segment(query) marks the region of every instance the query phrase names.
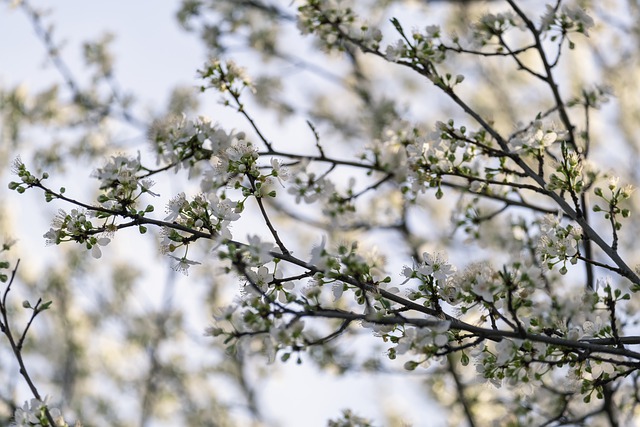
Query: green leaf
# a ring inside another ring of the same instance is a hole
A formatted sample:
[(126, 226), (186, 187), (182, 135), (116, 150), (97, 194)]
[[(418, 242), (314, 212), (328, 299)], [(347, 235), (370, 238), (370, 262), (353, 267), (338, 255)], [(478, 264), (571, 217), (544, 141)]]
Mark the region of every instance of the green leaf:
[(404, 31), (400, 23), (397, 18), (393, 17), (395, 18), (391, 18), (390, 21), (398, 32), (403, 36), (405, 36)]

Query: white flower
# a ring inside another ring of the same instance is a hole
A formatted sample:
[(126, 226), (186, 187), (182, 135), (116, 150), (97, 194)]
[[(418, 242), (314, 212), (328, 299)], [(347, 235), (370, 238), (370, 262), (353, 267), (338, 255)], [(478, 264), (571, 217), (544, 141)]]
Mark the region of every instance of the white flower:
[(595, 322), (588, 320), (585, 321), (582, 326), (585, 336), (590, 337), (597, 337), (604, 327), (605, 326), (600, 316), (596, 316)]
[(202, 263), (190, 260), (189, 260), (185, 257), (179, 258), (175, 256), (169, 254), (168, 256), (179, 262), (172, 266), (174, 270), (182, 273), (186, 275), (188, 275), (188, 269), (193, 265), (199, 265)]
[(175, 197), (171, 199), (167, 205), (166, 210), (168, 214), (164, 219), (164, 221), (171, 222), (175, 221), (181, 214), (181, 212), (187, 202), (186, 201), (186, 197), (184, 193), (180, 193)]
[(102, 254), (100, 248), (100, 246), (105, 246), (110, 243), (110, 239), (105, 237), (104, 237), (97, 239), (97, 240), (96, 244), (92, 245), (91, 252), (92, 257), (96, 259), (97, 259), (101, 258)]
[(339, 300), (343, 294), (344, 290), (344, 284), (340, 283), (335, 283), (332, 287), (332, 293), (334, 298), (334, 302)]
[(412, 267), (407, 266), (403, 266), (402, 273), (402, 275), (408, 279), (412, 277), (415, 271), (416, 266)]
[(326, 243), (326, 236), (323, 236), (320, 244), (312, 248), (311, 253), (311, 258), (309, 264), (323, 271), (327, 269), (328, 265), (327, 266), (328, 255), (325, 249)]
[[(283, 304), (287, 302), (287, 297), (288, 293), (294, 289), (295, 285), (291, 282), (284, 282), (276, 285), (276, 291), (277, 297), (279, 302)], [(274, 276), (275, 279), (282, 279), (283, 276), (281, 270), (277, 270)]]
[(28, 402), (25, 402), (21, 408), (17, 408), (14, 413), (14, 423), (11, 425), (18, 426), (30, 426), (34, 424), (39, 422), (38, 418), (32, 413), (30, 408)]
[[(240, 139), (225, 151), (228, 159), (235, 162), (239, 162), (243, 160), (245, 156), (255, 159), (257, 158), (257, 148), (250, 142), (243, 139)], [(244, 134), (237, 134), (238, 138), (244, 137)]]
[(513, 341), (510, 339), (504, 338), (495, 345), (496, 361), (496, 365), (502, 366), (510, 360), (513, 355), (515, 355), (520, 344)]
[(542, 150), (554, 144), (556, 141), (561, 140), (565, 137), (566, 131), (556, 130), (554, 124), (545, 127), (541, 120), (536, 120), (533, 124), (524, 130), (517, 132), (517, 136), (511, 139), (510, 143), (514, 147), (514, 151), (518, 152), (526, 150)]
[(43, 236), (46, 240), (46, 245), (48, 245), (59, 244), (62, 236), (61, 230), (52, 228), (50, 228), (48, 232), (46, 232)]
[[(270, 273), (268, 268), (265, 266), (261, 266), (255, 270), (253, 269), (249, 269), (246, 271), (247, 277), (250, 282), (247, 287), (249, 291), (257, 296), (267, 292), (269, 283), (273, 282), (274, 275)], [(253, 286), (258, 287), (257, 291)]]
[(555, 21), (555, 12), (554, 7), (548, 4), (547, 3), (545, 12), (541, 17), (541, 29), (544, 30), (548, 30)]
[(317, 283), (315, 280), (313, 280), (309, 281), (309, 285), (301, 290), (303, 296), (309, 299), (313, 299), (317, 298), (321, 295), (322, 289)]
[(417, 272), (423, 275), (433, 275), (434, 279), (443, 282), (456, 271), (452, 265), (448, 263), (445, 255), (441, 253), (430, 254), (424, 251), (423, 256), (424, 263), (417, 269)]
[(54, 419), (57, 426), (67, 426), (60, 412), (57, 408), (49, 408), (48, 403), (50, 399), (49, 396), (45, 396), (43, 401), (33, 398), (29, 401), (25, 401), (23, 405), (15, 410), (14, 415), (14, 420), (11, 426), (37, 426), (44, 425), (45, 421), (43, 413), (43, 409), (48, 409), (50, 414)]
[(138, 158), (130, 158), (120, 155), (114, 156), (106, 163), (104, 167), (98, 169), (94, 172), (93, 176), (104, 182), (102, 186), (110, 186), (116, 183), (124, 185), (132, 185), (134, 188), (137, 184), (137, 179), (135, 175), (141, 168), (140, 161), (140, 154), (138, 154)]
[(601, 375), (605, 374), (609, 377), (615, 370), (614, 365), (610, 363), (606, 362), (592, 361), (588, 361), (591, 368), (591, 374), (593, 379), (598, 379)]
[(477, 276), (475, 281), (471, 287), (472, 292), (476, 295), (480, 297), (487, 302), (493, 302), (494, 298), (493, 291), (493, 283), (489, 279), (489, 278), (482, 274)]
[(430, 25), (425, 28), (425, 31), (428, 38), (436, 38), (440, 37), (440, 30), (441, 32), (440, 26), (436, 25)]
[(402, 58), (406, 53), (406, 48), (405, 43), (401, 38), (393, 45), (388, 45), (386, 49), (386, 54), (385, 56), (388, 61), (395, 62)]
[(555, 26), (562, 31), (574, 31), (582, 33), (586, 36), (588, 36), (588, 30), (594, 26), (594, 21), (583, 9), (577, 6), (567, 5), (563, 5), (559, 13), (550, 5), (546, 5), (546, 10), (541, 19), (541, 30), (548, 30)]
[(274, 248), (273, 244), (266, 242), (262, 242), (259, 236), (255, 235), (251, 236), (248, 236), (248, 251), (250, 256), (249, 263), (258, 265), (262, 265), (267, 263), (273, 260), (273, 257), (270, 253)]
[(577, 31), (581, 32), (585, 35), (588, 35), (588, 30), (594, 26), (594, 22), (592, 18), (587, 14), (585, 10), (577, 6), (567, 5), (566, 4), (562, 6), (562, 10), (563, 14), (567, 16), (577, 27)]
[(447, 333), (450, 327), (450, 321), (444, 321), (438, 323), (438, 324), (429, 328), (431, 333), (431, 337), (433, 340), (433, 344), (439, 347), (445, 346), (449, 341)]
[(284, 187), (284, 181), (288, 179), (288, 169), (282, 166), (282, 162), (277, 159), (273, 158), (270, 161), (272, 168), (272, 175), (277, 178), (281, 185)]
[(152, 180), (148, 179), (144, 179), (139, 182), (142, 192), (148, 193), (153, 196), (155, 197), (159, 196), (159, 194), (151, 191), (150, 188), (156, 183)]
[(221, 220), (234, 221), (240, 218), (240, 214), (236, 212), (237, 208), (237, 203), (233, 202), (228, 199), (224, 199), (220, 200), (215, 194), (209, 193), (207, 196), (210, 202), (211, 211), (214, 216)]
[(542, 129), (537, 129), (533, 137), (533, 141), (532, 148), (543, 149), (553, 144), (557, 140), (558, 136), (554, 131), (548, 130), (546, 132), (541, 130)]

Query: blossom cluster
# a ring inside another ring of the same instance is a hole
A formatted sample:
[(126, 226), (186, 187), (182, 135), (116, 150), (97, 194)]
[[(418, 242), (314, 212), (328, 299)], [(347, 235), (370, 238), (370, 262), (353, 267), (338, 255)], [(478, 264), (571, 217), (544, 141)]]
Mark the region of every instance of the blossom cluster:
[[(305, 322), (282, 309), (283, 305), (295, 298), (290, 297), (289, 285), (279, 282), (274, 284), (274, 277), (269, 275), (262, 267), (246, 276), (250, 283), (246, 284), (244, 294), (235, 304), (229, 305), (214, 316), (215, 325), (206, 329), (205, 334), (211, 336), (227, 336), (236, 340), (227, 339), (230, 344), (230, 351), (239, 346), (247, 345), (265, 354), (270, 364), (275, 361), (276, 356), (280, 355), (280, 360), (285, 361), (290, 357), (292, 352), (305, 348), (306, 344), (313, 338), (313, 334), (305, 329)], [(254, 278), (260, 280), (261, 273), (264, 279), (269, 281), (265, 283), (252, 282)], [(262, 332), (256, 338), (252, 338), (256, 331)]]
[(555, 129), (554, 125), (547, 126), (540, 120), (536, 120), (524, 130), (518, 132), (511, 138), (510, 143), (512, 145), (514, 152), (527, 152), (540, 153), (558, 141), (563, 140), (566, 136), (568, 132)]
[(180, 115), (154, 121), (148, 131), (148, 139), (151, 143), (156, 154), (158, 164), (174, 165), (176, 171), (183, 167), (187, 169), (198, 161), (210, 157), (213, 151), (220, 151), (229, 147), (234, 135), (229, 134), (205, 117), (200, 117), (194, 120), (187, 119), (186, 115)]
[(295, 203), (303, 202), (308, 204), (313, 203), (319, 200), (327, 200), (331, 195), (335, 193), (335, 186), (332, 181), (327, 178), (323, 175), (318, 176), (316, 172), (309, 170), (309, 165), (308, 161), (302, 161), (294, 168), (290, 170), (291, 174), (288, 187), (287, 192), (295, 197)]
[[(239, 219), (243, 204), (224, 198), (219, 198), (215, 193), (199, 194), (189, 201), (184, 193), (180, 193), (167, 204), (167, 215), (163, 220), (167, 222), (182, 225), (185, 229), (202, 231), (221, 240), (231, 238), (230, 223)], [(187, 231), (180, 231), (174, 228), (166, 228), (164, 239), (162, 243), (163, 252), (169, 253), (175, 251), (178, 247), (189, 244), (191, 233)]]
[(580, 226), (576, 224), (572, 224), (562, 225), (562, 217), (549, 214), (544, 216), (540, 223), (540, 235), (537, 249), (537, 253), (543, 263), (547, 268), (551, 269), (558, 264), (563, 264), (559, 271), (562, 275), (567, 273), (567, 260), (572, 264), (577, 264), (579, 252), (578, 244), (582, 239), (582, 230)]
[(595, 195), (605, 202), (605, 206), (600, 206), (600, 204), (595, 204), (592, 209), (596, 212), (604, 212), (605, 218), (611, 221), (615, 230), (616, 231), (620, 230), (623, 224), (615, 218), (620, 215), (624, 218), (629, 217), (631, 213), (630, 209), (621, 207), (621, 203), (629, 199), (634, 190), (633, 186), (628, 184), (623, 186), (619, 186), (619, 177), (610, 176), (608, 180), (606, 193), (601, 186), (595, 187), (594, 192)]
[(142, 169), (140, 161), (140, 154), (137, 158), (133, 158), (120, 155), (112, 156), (113, 157), (102, 167), (97, 169), (93, 174), (94, 177), (101, 181), (100, 189), (106, 191), (99, 196), (98, 200), (104, 208), (112, 210), (126, 210), (133, 207), (135, 202), (142, 194), (147, 193), (153, 196), (159, 196), (149, 189), (155, 184), (151, 179), (142, 179), (137, 175)]
[[(49, 406), (49, 396), (46, 396), (43, 401), (35, 398), (25, 402), (21, 407), (16, 408), (11, 426), (20, 427), (30, 427), (35, 426), (48, 427), (69, 427), (58, 408), (52, 407)], [(45, 411), (48, 411), (52, 418), (55, 424), (52, 426), (47, 416)], [(80, 423), (76, 422), (75, 427), (81, 427)]]
[(48, 174), (46, 172), (42, 174), (41, 178), (38, 178), (29, 171), (27, 170), (26, 166), (19, 157), (13, 161), (11, 169), (13, 174), (17, 175), (20, 179), (20, 182), (11, 181), (8, 185), (9, 190), (14, 190), (21, 194), (25, 192), (27, 188), (29, 188), (48, 178)]
[(574, 194), (580, 193), (593, 179), (592, 171), (585, 167), (585, 163), (580, 155), (575, 152), (567, 152), (563, 154), (564, 158), (556, 163), (555, 171), (549, 175), (548, 182), (545, 189), (552, 191), (556, 190), (567, 191)]
[[(523, 29), (523, 22), (511, 12), (503, 12), (501, 13), (490, 13), (483, 15), (477, 23), (473, 25), (473, 42), (481, 46), (496, 44), (503, 45), (502, 37), (510, 28), (518, 28)], [(501, 45), (498, 50), (502, 50)]]
[(430, 188), (437, 187), (436, 198), (440, 198), (443, 194), (440, 185), (441, 177), (448, 174), (461, 175), (472, 180), (479, 179), (480, 175), (477, 166), (474, 162), (483, 151), (482, 147), (490, 145), (484, 132), (469, 132), (464, 126), (455, 127), (453, 121), (447, 123), (437, 122), (434, 130), (430, 131), (419, 125), (412, 125), (405, 121), (399, 120), (384, 128), (382, 138), (375, 140), (367, 146), (363, 157), (384, 170), (393, 173), (394, 179), (405, 185), (405, 192), (412, 195), (425, 191)]
[[(202, 116), (193, 121), (184, 117), (155, 122), (148, 134), (156, 151), (158, 163), (174, 165), (176, 170), (182, 167), (188, 169), (190, 174), (197, 170), (192, 167), (198, 162), (205, 169), (200, 183), (201, 192), (206, 193), (215, 192), (222, 188), (243, 189), (244, 196), (253, 195), (260, 197), (276, 195), (268, 186), (274, 178), (282, 185), (288, 177), (288, 171), (279, 159), (271, 158), (270, 167), (265, 174), (263, 166), (258, 164), (258, 147), (248, 140), (245, 132), (226, 131), (217, 124), (213, 124), (208, 118)], [(243, 177), (249, 178), (251, 185), (243, 181)]]
[(86, 211), (82, 209), (73, 209), (68, 213), (61, 209), (53, 220), (50, 229), (43, 235), (48, 245), (57, 245), (64, 241), (74, 241), (84, 244), (94, 258), (101, 258), (101, 253), (100, 246), (106, 246), (111, 240), (107, 237), (96, 237), (97, 231), (90, 219)]
[(550, 5), (546, 5), (546, 10), (541, 19), (541, 29), (546, 31), (551, 30), (556, 30), (563, 33), (574, 32), (581, 33), (588, 37), (588, 30), (594, 26), (594, 21), (583, 9), (575, 5), (564, 4), (560, 9)]
[[(409, 351), (416, 355), (424, 356), (433, 355), (449, 343), (449, 335), (450, 321), (441, 321), (430, 327), (405, 327), (401, 335), (390, 338), (390, 342), (398, 344), (396, 346), (389, 349), (389, 357), (393, 359), (400, 355), (404, 355)], [(407, 361), (404, 366), (406, 370), (413, 370), (421, 364), (414, 361)]]
[(442, 284), (456, 271), (455, 267), (450, 264), (444, 254), (440, 253), (431, 254), (425, 251), (422, 256), (422, 261), (418, 263), (414, 263), (413, 267), (405, 266), (403, 269), (403, 275), (407, 278), (417, 278), (422, 281), (426, 281), (432, 278), (434, 280)]
[(339, 1), (331, 0), (309, 0), (298, 8), (297, 23), (298, 28), (302, 34), (313, 34), (317, 36), (325, 49), (330, 50), (334, 49), (345, 50), (344, 42), (357, 43), (361, 48), (372, 51), (378, 51), (383, 35), (379, 29), (365, 22), (360, 22), (353, 8), (341, 5)]
[(613, 93), (613, 89), (607, 85), (594, 85), (593, 87), (585, 88), (582, 90), (580, 95), (573, 98), (568, 101), (566, 105), (570, 106), (581, 105), (597, 109), (601, 108), (606, 103), (608, 103)]
[[(270, 246), (254, 236), (250, 236), (251, 248), (238, 247), (232, 244), (227, 247), (229, 251), (225, 257), (236, 262), (248, 281), (243, 288), (243, 295), (234, 306), (215, 317), (217, 323), (206, 332), (210, 335), (225, 335), (245, 341), (249, 340), (250, 331), (268, 331), (267, 335), (255, 340), (255, 345), (261, 345), (272, 361), (278, 353), (283, 358), (288, 358), (292, 351), (299, 351), (314, 341), (315, 331), (307, 327), (301, 319), (305, 315), (313, 316), (313, 311), (295, 311), (303, 307), (316, 307), (321, 309), (331, 302), (335, 304), (341, 299), (346, 304), (355, 304), (363, 306), (368, 320), (361, 325), (378, 333), (389, 333), (394, 327), (377, 324), (376, 319), (389, 315), (392, 304), (381, 295), (382, 290), (396, 294), (400, 290), (386, 286), (392, 279), (384, 274), (385, 259), (374, 250), (361, 254), (357, 244), (339, 244), (334, 252), (326, 249), (326, 239), (313, 249), (308, 264), (317, 272), (306, 275), (311, 278), (306, 289), (296, 289), (293, 279), (285, 277), (279, 262), (275, 262), (273, 267), (267, 264), (272, 257), (269, 253)], [(442, 339), (435, 336), (442, 332), (434, 328), (434, 337), (439, 344)], [(352, 301), (342, 297), (353, 296)], [(257, 263), (251, 267), (250, 262)]]
[(252, 82), (243, 69), (234, 62), (230, 60), (223, 62), (217, 59), (213, 59), (207, 63), (203, 69), (198, 72), (200, 76), (208, 82), (208, 86), (202, 86), (200, 90), (204, 91), (210, 88), (214, 89), (221, 93), (230, 92), (233, 96), (238, 97), (244, 88), (248, 88), (253, 91)]
[[(412, 30), (411, 39), (408, 39), (398, 21), (394, 19), (393, 22), (398, 32), (402, 35), (401, 39), (386, 47), (385, 56), (389, 61), (396, 62), (404, 59), (416, 64), (435, 63), (442, 63), (446, 58), (446, 50), (440, 39), (441, 37), (441, 30), (439, 26), (435, 25), (428, 26), (422, 31), (416, 29)], [(461, 77), (459, 79), (458, 83), (462, 81)]]

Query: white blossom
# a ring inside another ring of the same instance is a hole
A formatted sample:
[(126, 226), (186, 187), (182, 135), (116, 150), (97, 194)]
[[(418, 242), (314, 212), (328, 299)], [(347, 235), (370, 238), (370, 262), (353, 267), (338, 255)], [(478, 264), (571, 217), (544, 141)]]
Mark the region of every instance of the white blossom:
[(184, 274), (184, 275), (188, 275), (189, 268), (193, 265), (200, 265), (200, 262), (190, 260), (185, 257), (180, 258), (169, 254), (168, 256), (178, 262), (171, 266), (174, 270)]

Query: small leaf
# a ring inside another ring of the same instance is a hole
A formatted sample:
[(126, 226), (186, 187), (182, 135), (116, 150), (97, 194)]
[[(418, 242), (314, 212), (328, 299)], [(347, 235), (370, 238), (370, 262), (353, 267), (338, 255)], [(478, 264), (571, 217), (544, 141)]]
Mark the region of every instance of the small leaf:
[(404, 31), (400, 23), (396, 17), (390, 19), (391, 22), (398, 32), (403, 36), (405, 35), (404, 32)]

